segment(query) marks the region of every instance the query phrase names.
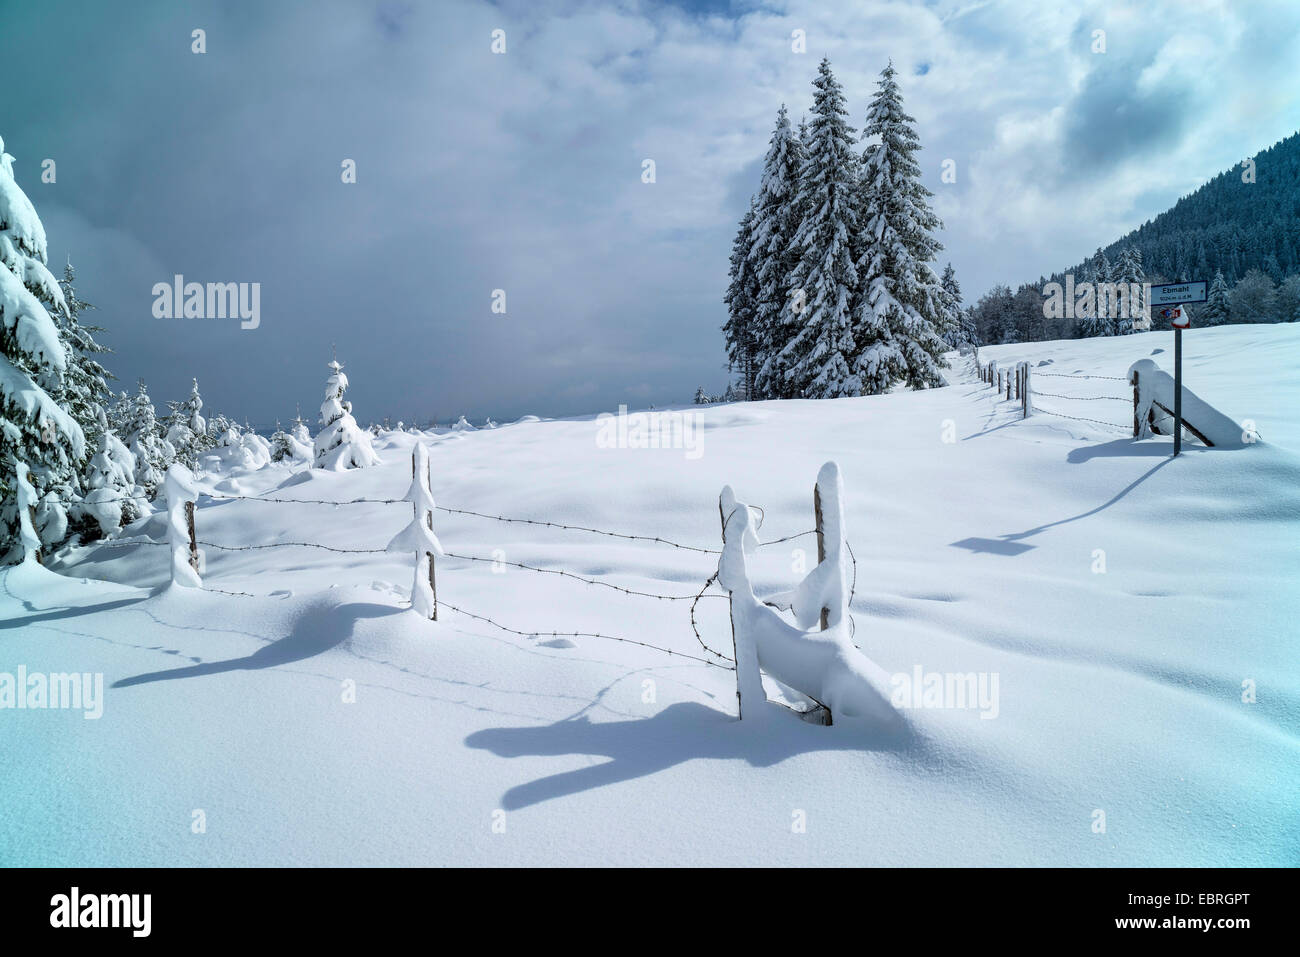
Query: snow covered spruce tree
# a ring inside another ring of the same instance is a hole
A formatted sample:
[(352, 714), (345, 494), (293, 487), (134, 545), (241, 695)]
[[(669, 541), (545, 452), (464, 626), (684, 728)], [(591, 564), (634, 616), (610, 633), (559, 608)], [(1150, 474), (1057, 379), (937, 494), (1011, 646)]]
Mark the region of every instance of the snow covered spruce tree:
[(166, 471), (174, 459), (174, 450), (159, 434), (155, 408), (149, 395), (144, 380), (139, 379), (137, 394), (133, 401), (132, 416), (127, 426), (124, 439), (136, 461), (135, 477), (137, 484), (143, 488), (151, 501), (154, 497)]
[(755, 316), (758, 285), (754, 261), (751, 257), (756, 210), (755, 201), (751, 198), (750, 207), (740, 222), (731, 253), (729, 274), (730, 280), (724, 299), (728, 307), (728, 318), (723, 326), (724, 340), (731, 368), (738, 370), (747, 383), (753, 384), (757, 357), (757, 341), (758, 329)]
[(1112, 276), (1113, 272), (1109, 259), (1100, 247), (1086, 266), (1088, 278), (1093, 285), (1094, 297), (1091, 307), (1085, 310), (1085, 314), (1079, 321), (1079, 329), (1083, 337), (1105, 336), (1115, 335), (1116, 318), (1112, 315), (1110, 297), (1103, 292), (1114, 280)]
[(852, 243), (858, 224), (855, 195), (858, 161), (852, 149), (854, 129), (847, 124), (843, 90), (831, 72), (829, 60), (822, 58), (814, 85), (816, 91), (806, 155), (802, 164), (796, 202), (802, 218), (792, 242), (799, 257), (789, 280), (790, 306), (797, 316), (797, 325), (789, 341), (780, 351), (778, 361), (785, 365), (783, 394), (810, 398), (828, 398), (859, 395), (863, 385), (850, 364), (856, 352), (851, 315), (858, 282)]
[(196, 468), (197, 456), (209, 448), (206, 419), (201, 415), (203, 404), (197, 383), (197, 379), (193, 379), (190, 397), (182, 402), (169, 403), (170, 410), (164, 439), (173, 447), (174, 459), (192, 471)]
[(940, 336), (948, 325), (943, 288), (931, 265), (942, 247), (932, 233), (943, 225), (927, 204), (932, 194), (921, 182), (915, 154), (921, 147), (912, 126), (914, 118), (905, 113), (892, 62), (884, 68), (867, 115), (863, 138), (880, 137), (863, 152), (859, 198), (862, 220), (857, 269), (861, 285), (854, 318), (854, 334), (857, 340), (854, 369), (868, 395), (885, 392), (899, 379), (915, 389), (942, 385), (943, 354), (947, 347)]
[(95, 340), (95, 334), (104, 331), (103, 327), (81, 323), (81, 314), (96, 307), (78, 296), (75, 286), (75, 270), (70, 260), (65, 263), (64, 276), (59, 282), (67, 312), (56, 312), (53, 317), (67, 352), (68, 366), (59, 400), (60, 404), (81, 427), (86, 440), (86, 452), (89, 456), (99, 445), (100, 421), (112, 398), (107, 382), (115, 377), (94, 357), (112, 351)]
[[(1143, 268), (1141, 250), (1133, 245), (1128, 245), (1123, 251), (1118, 268), (1118, 274), (1115, 281), (1121, 284), (1122, 294), (1121, 299), (1122, 307), (1116, 326), (1116, 334), (1129, 335), (1146, 323), (1141, 290), (1145, 282), (1145, 273)], [(1136, 296), (1131, 295), (1135, 289), (1139, 290)]]
[(282, 429), (278, 419), (275, 430), (271, 437), (271, 462), (279, 462), (287, 460), (292, 461), (293, 456), (292, 437)]
[[(86, 453), (82, 428), (55, 400), (65, 386), (69, 356), (47, 307), (62, 313), (66, 308), (61, 290), (46, 266), (47, 248), (45, 231), (30, 201), (14, 180), (12, 160), (0, 138), (0, 560), (11, 561), (30, 553), (34, 534), (41, 545), (57, 544), (67, 531), (67, 497), (76, 482), (76, 471)], [(35, 511), (35, 523), (26, 508), (19, 507), (20, 475), (24, 502)]]
[(331, 373), (327, 380), (325, 399), (321, 406), (320, 419), (322, 429), (315, 439), (315, 467), (334, 471), (373, 466), (380, 461), (372, 447), (369, 434), (360, 428), (351, 414), (351, 403), (341, 398), (349, 385), (348, 379), (337, 360), (332, 360), (328, 365)]
[(962, 292), (950, 261), (946, 266), (941, 278), (941, 287), (943, 295), (943, 303), (944, 325), (942, 331), (942, 337), (947, 345), (954, 349), (970, 344), (964, 329), (964, 315), (962, 309)]
[(1198, 317), (1202, 325), (1210, 326), (1228, 323), (1230, 314), (1229, 299), (1229, 290), (1221, 270), (1216, 270), (1215, 276), (1209, 288), (1206, 305), (1200, 309)]
[(769, 144), (755, 210), (748, 256), (750, 268), (757, 281), (753, 322), (756, 344), (757, 367), (752, 378), (745, 378), (751, 398), (790, 398), (785, 382), (787, 366), (781, 355), (798, 330), (801, 316), (791, 295), (790, 281), (800, 258), (794, 239), (801, 221), (798, 197), (800, 170), (804, 160), (803, 149), (789, 122), (786, 107), (782, 103)]
[(142, 514), (145, 504), (142, 498), (137, 498), (133, 475), (128, 472), (122, 461), (129, 453), (112, 432), (106, 428), (99, 433), (99, 449), (90, 460), (86, 472), (86, 486), (88, 490), (80, 506), (81, 514), (93, 521), (100, 535), (109, 535), (121, 526), (137, 519)]

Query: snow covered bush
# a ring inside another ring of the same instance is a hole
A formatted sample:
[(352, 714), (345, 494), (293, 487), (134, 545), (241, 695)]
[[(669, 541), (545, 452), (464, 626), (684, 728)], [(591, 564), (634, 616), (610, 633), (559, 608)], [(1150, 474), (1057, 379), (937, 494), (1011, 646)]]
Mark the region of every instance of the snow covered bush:
[(99, 449), (89, 462), (85, 481), (88, 491), (78, 507), (78, 514), (94, 520), (101, 536), (110, 535), (120, 527), (138, 519), (148, 507), (141, 490), (136, 489), (129, 464), (132, 460), (131, 454), (110, 430), (100, 432)]
[(350, 384), (338, 360), (332, 360), (328, 365), (331, 373), (327, 380), (325, 399), (320, 410), (320, 423), (323, 427), (315, 440), (315, 467), (335, 471), (373, 466), (381, 462), (374, 451), (369, 434), (360, 428), (351, 414), (351, 403), (341, 399)]

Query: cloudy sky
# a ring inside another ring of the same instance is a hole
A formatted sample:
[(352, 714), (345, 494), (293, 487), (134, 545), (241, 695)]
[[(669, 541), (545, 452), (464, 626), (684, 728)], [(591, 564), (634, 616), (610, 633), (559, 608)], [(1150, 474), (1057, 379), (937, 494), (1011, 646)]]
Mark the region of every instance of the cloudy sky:
[[(198, 377), (209, 408), (259, 424), (317, 413), (332, 344), (346, 364), (358, 419), (558, 415), (688, 401), (698, 384), (719, 392), (727, 381), (719, 329), (730, 237), (754, 189), (777, 108), (784, 101), (796, 119), (809, 108), (817, 60), (829, 55), (859, 129), (878, 73), (891, 56), (924, 147), (920, 159), (946, 229), (942, 238), (969, 300), (1000, 281), (1015, 284), (1083, 259), (1221, 171), (1300, 128), (1300, 3), (1259, 1), (1114, 3), (737, 0), (622, 2), (363, 0), (84, 3), (77, 0), (0, 0), (0, 59), (6, 76), (0, 135), (46, 227), (56, 273), (71, 254), (83, 297), (98, 304), (121, 388), (144, 376), (159, 407)], [(191, 282), (261, 282), (261, 323), (154, 318), (152, 287), (180, 272)], [(506, 314), (492, 313), (492, 290), (506, 290)], [(206, 31), (206, 54), (191, 52), (193, 29)], [(41, 183), (41, 162), (56, 160), (56, 182)], [(940, 182), (943, 160), (955, 161), (956, 183)], [(492, 32), (505, 30), (506, 53), (492, 54)], [(341, 182), (345, 159), (356, 161), (356, 184)], [(643, 160), (655, 160), (656, 183), (642, 183)], [(792, 50), (794, 30), (806, 35), (806, 53)]]

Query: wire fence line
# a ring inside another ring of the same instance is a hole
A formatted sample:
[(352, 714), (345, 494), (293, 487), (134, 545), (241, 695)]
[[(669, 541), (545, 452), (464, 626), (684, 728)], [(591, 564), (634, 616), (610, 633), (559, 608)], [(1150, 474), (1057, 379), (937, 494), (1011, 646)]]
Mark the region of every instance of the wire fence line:
[[(446, 557), (463, 561), (509, 567), (540, 574), (556, 575), (589, 585), (607, 588), (626, 595), (665, 601), (690, 601), (689, 616), (693, 634), (702, 651), (711, 657), (702, 657), (641, 640), (607, 633), (513, 628), (487, 615), (476, 613), (442, 600), (437, 603), (471, 619), (483, 622), (505, 632), (525, 637), (588, 638), (613, 641), (641, 647), (726, 670), (734, 670), (734, 659), (710, 647), (701, 634), (696, 609), (702, 599), (729, 599), (727, 593), (709, 594), (708, 589), (717, 581), (718, 571), (711, 573), (700, 589), (690, 594), (666, 594), (628, 587), (605, 579), (581, 575), (564, 569), (548, 568), (498, 557), (489, 557), (447, 552)], [(499, 515), (445, 506), (434, 506), (440, 511), (500, 522), (583, 532), (630, 541), (643, 541), (701, 554), (720, 555), (721, 549), (684, 544), (666, 538), (542, 520)], [(305, 541), (281, 541), (235, 545), (196, 539), (194, 546), (225, 552), (245, 552), (287, 547), (312, 548), (339, 554), (379, 555), (389, 553), (387, 548), (350, 548)], [(332, 506), (408, 504), (407, 500), (363, 497), (344, 500), (289, 498), (271, 496), (204, 494), (199, 497), (215, 501), (244, 501)], [(107, 547), (124, 547), (134, 545), (168, 546), (170, 542), (148, 539), (127, 541), (104, 541), (97, 544)], [(773, 546), (818, 533), (815, 528), (759, 543), (759, 547)], [(203, 590), (233, 597), (258, 597), (252, 593), (219, 588), (205, 582)], [(751, 506), (759, 513), (758, 526), (766, 519), (762, 507)], [(852, 588), (856, 588), (857, 567), (854, 559)], [(138, 499), (138, 496), (120, 496), (117, 500)]]
[(532, 630), (526, 631), (509, 627), (487, 616), (474, 613), (447, 602), (439, 600), (439, 605), (450, 609), (468, 617), (487, 623), (503, 631), (527, 638), (544, 637), (580, 637), (604, 639), (638, 646), (662, 652), (671, 656), (683, 658), (726, 670), (734, 670), (734, 666), (729, 668), (714, 661), (638, 640), (601, 633), (573, 631), (569, 632)]
[(1104, 426), (1117, 429), (1127, 434), (1131, 432), (1131, 427), (1105, 421), (1082, 417), (1072, 416), (1035, 407), (1034, 411), (1040, 413), (1069, 420)]
[(1059, 378), (1073, 380), (1094, 380), (1110, 382), (1128, 382), (1128, 378), (1077, 373), (1073, 374), (1039, 372), (1025, 360), (1008, 369), (999, 369), (996, 363), (981, 364), (976, 351), (975, 360), (976, 373), (983, 382), (997, 388), (999, 398), (1005, 393), (1007, 400), (1015, 399), (1020, 405), (1023, 417), (1028, 418), (1031, 413), (1038, 413), (1066, 420), (1118, 430), (1127, 434), (1132, 426), (1084, 416), (1071, 415), (1040, 406), (1034, 401), (1043, 398), (1068, 402), (1089, 402), (1106, 401), (1130, 403), (1135, 400), (1129, 396), (1101, 395), (1072, 395), (1040, 391), (1032, 386), (1032, 380), (1041, 377)]
[(1051, 377), (1081, 379), (1097, 379), (1102, 380), (1127, 382), (1127, 378), (1121, 377), (1105, 376), (1081, 374), (1065, 374), (1045, 373), (1034, 370), (1032, 373), (1034, 377)]
[(1075, 396), (1042, 392), (1037, 390), (1032, 394), (1036, 397), (1047, 397), (1078, 401), (1096, 401), (1100, 400), (1117, 401), (1131, 403), (1131, 397), (1103, 396)]

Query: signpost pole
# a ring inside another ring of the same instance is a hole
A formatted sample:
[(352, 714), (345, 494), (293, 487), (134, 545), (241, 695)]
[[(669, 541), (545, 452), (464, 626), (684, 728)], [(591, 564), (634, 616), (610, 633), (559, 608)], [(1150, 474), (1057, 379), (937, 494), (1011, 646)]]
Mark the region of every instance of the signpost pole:
[(1181, 447), (1182, 419), (1181, 411), (1182, 383), (1182, 336), (1183, 330), (1181, 326), (1175, 326), (1175, 384), (1174, 407), (1174, 449), (1173, 454), (1176, 458), (1180, 453)]
[(1175, 335), (1175, 361), (1174, 430), (1174, 457), (1179, 456), (1181, 449), (1182, 421), (1182, 331), (1190, 326), (1190, 317), (1186, 304), (1206, 302), (1208, 298), (1208, 284), (1204, 280), (1156, 285), (1148, 288), (1148, 305), (1168, 305), (1174, 307), (1162, 311), (1161, 316), (1169, 319)]

